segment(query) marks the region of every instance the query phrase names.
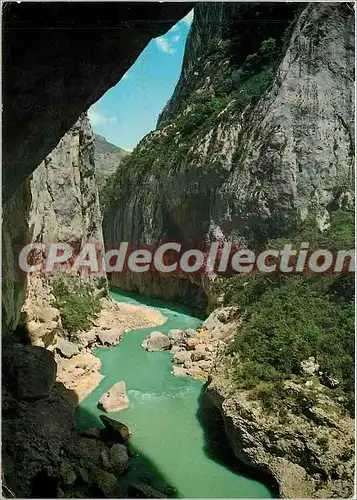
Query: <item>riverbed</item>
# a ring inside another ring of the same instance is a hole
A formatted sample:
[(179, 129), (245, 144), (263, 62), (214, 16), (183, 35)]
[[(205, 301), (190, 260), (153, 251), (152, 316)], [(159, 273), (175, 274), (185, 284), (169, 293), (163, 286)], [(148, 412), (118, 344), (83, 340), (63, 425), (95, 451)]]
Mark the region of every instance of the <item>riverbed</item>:
[[(155, 301), (116, 290), (111, 290), (111, 296), (117, 301), (149, 306), (159, 310), (168, 318), (165, 324), (158, 327), (135, 330), (125, 333), (118, 346), (111, 348), (98, 348), (93, 352), (102, 362), (101, 372), (105, 377), (99, 386), (81, 403), (76, 415), (77, 427), (81, 429), (102, 425), (98, 415), (104, 413), (96, 407), (101, 396), (115, 383), (123, 379), (126, 383), (130, 405), (127, 410), (107, 415), (128, 425), (133, 433), (129, 443), (136, 454), (132, 459), (130, 472), (119, 480), (124, 486), (138, 481), (150, 482), (152, 486), (160, 490), (170, 487), (177, 497), (193, 498), (197, 497), (216, 498), (272, 498), (272, 494), (264, 484), (239, 472), (239, 465), (226, 447), (219, 419), (210, 422), (210, 427), (216, 431), (209, 434), (204, 423), (207, 418), (207, 411), (202, 406), (203, 383), (186, 377), (176, 377), (171, 374), (172, 366), (170, 352), (147, 352), (140, 345), (149, 332), (156, 330), (166, 333), (173, 328), (183, 329), (196, 328), (202, 323), (202, 319), (192, 316), (190, 312), (179, 306), (159, 301)], [(218, 449), (212, 441), (221, 435), (222, 448), (218, 454), (213, 450)]]

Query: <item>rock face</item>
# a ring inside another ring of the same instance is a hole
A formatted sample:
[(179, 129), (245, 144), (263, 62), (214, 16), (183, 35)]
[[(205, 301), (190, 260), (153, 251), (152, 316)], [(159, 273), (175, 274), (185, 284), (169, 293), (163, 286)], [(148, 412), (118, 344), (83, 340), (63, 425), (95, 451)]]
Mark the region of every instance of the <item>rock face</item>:
[(108, 178), (113, 174), (114, 174), (122, 159), (130, 153), (127, 151), (107, 141), (105, 137), (97, 134), (94, 135), (95, 143), (95, 168), (97, 184), (99, 189), (103, 186)]
[[(180, 241), (187, 248), (199, 248), (213, 241), (258, 244), (269, 238), (283, 236), (290, 229), (296, 217), (304, 219), (312, 212), (321, 228), (329, 222), (329, 207), (348, 203), (353, 181), (353, 119), (354, 11), (346, 4), (310, 4), (303, 7), (290, 4), (261, 4), (258, 12), (255, 4), (198, 4), (186, 49), (182, 74), (174, 95), (161, 116), (157, 129), (144, 138), (126, 161), (127, 174), (122, 171), (112, 202), (104, 215), (103, 227), (105, 243), (109, 248), (128, 240), (133, 247), (157, 246), (159, 241)], [(147, 294), (180, 300), (205, 307), (204, 291), (209, 292), (209, 280), (178, 275), (166, 277), (150, 274), (121, 274), (111, 278), (115, 284)], [(265, 61), (261, 67), (251, 69), (257, 59)], [(254, 18), (254, 37), (251, 31)]]
[[(97, 4), (84, 11), (79, 5), (21, 4), (7, 5), (3, 12), (4, 39), (7, 49), (3, 64), (7, 76), (3, 89), (4, 116), (3, 125), (3, 197), (9, 199), (29, 175), (55, 147), (57, 143), (82, 114), (122, 77), (134, 62), (151, 38), (163, 34), (192, 8), (192, 4), (152, 4), (142, 6), (115, 4), (109, 5)], [(29, 56), (26, 60), (22, 56), (25, 45)]]
[[(352, 495), (354, 471), (354, 421), (345, 415), (341, 407), (331, 399), (321, 386), (309, 387), (303, 384), (287, 381), (280, 390), (290, 399), (278, 410), (265, 408), (262, 398), (256, 390), (236, 391), (231, 381), (230, 369), (226, 357), (223, 361), (218, 355), (207, 391), (208, 396), (221, 413), (226, 433), (231, 446), (238, 459), (262, 471), (267, 472), (278, 485), (280, 498), (322, 498), (341, 497), (346, 498)], [(269, 408), (273, 408), (272, 396), (267, 396)]]
[(47, 350), (41, 347), (36, 347), (24, 346), (20, 344), (16, 344), (4, 351), (3, 366), (5, 374), (5, 380), (10, 390), (17, 399), (37, 399), (49, 396), (56, 380), (56, 364), (51, 353)]

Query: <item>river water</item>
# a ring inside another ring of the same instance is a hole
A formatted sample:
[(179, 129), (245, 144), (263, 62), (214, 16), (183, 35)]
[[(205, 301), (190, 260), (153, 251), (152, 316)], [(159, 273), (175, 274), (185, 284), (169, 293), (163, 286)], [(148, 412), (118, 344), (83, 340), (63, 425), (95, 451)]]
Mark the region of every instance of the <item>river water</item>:
[[(116, 301), (150, 306), (161, 311), (168, 319), (164, 325), (158, 327), (133, 330), (125, 334), (118, 346), (111, 348), (97, 348), (94, 353), (102, 362), (101, 372), (105, 377), (97, 389), (90, 394), (81, 404), (76, 415), (77, 427), (81, 429), (102, 425), (99, 416), (102, 412), (97, 407), (98, 400), (113, 384), (123, 379), (126, 383), (131, 407), (119, 413), (111, 413), (107, 415), (128, 425), (132, 432), (131, 447), (138, 455), (131, 459), (131, 470), (120, 480), (123, 485), (141, 481), (149, 481), (153, 487), (163, 490), (168, 487), (174, 488), (177, 497), (236, 498), (272, 498), (272, 494), (264, 484), (243, 474), (225, 442), (220, 419), (202, 404), (203, 383), (186, 377), (174, 377), (171, 373), (172, 368), (171, 355), (167, 352), (147, 352), (141, 346), (142, 341), (151, 331), (158, 330), (165, 333), (174, 328), (185, 329), (198, 327), (202, 320), (193, 316), (186, 310), (173, 304), (154, 301), (145, 298), (122, 292), (116, 289), (111, 291), (111, 295)], [(207, 433), (207, 422), (211, 432)]]

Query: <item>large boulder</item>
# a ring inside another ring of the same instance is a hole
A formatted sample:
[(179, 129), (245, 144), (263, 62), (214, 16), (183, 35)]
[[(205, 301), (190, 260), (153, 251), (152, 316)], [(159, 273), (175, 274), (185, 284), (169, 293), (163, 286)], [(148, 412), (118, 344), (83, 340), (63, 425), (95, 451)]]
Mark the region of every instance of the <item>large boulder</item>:
[(56, 349), (62, 356), (66, 358), (70, 358), (78, 354), (79, 350), (77, 346), (73, 343), (63, 338), (59, 337), (57, 340)]
[(71, 340), (80, 348), (84, 348), (88, 346), (90, 346), (95, 343), (97, 338), (97, 334), (95, 330), (93, 328), (92, 330), (86, 331), (79, 331), (72, 334), (71, 335)]
[(128, 451), (125, 445), (119, 443), (115, 443), (110, 450), (110, 459), (111, 467), (114, 473), (120, 475), (122, 474), (129, 468), (130, 462)]
[(210, 352), (207, 351), (206, 346), (202, 344), (198, 344), (192, 352), (192, 360), (195, 361), (199, 361), (208, 359), (211, 355)]
[(100, 415), (100, 418), (106, 429), (114, 441), (122, 442), (131, 438), (131, 432), (128, 426), (116, 420), (110, 418), (104, 415)]
[(154, 331), (146, 338), (142, 344), (142, 347), (148, 351), (152, 352), (154, 351), (158, 351), (169, 350), (170, 348), (170, 340), (168, 336), (160, 332), (156, 331)]
[(150, 486), (144, 483), (134, 483), (136, 484), (131, 484), (128, 489), (128, 495), (130, 495), (130, 498), (169, 498), (164, 494)]
[(188, 329), (186, 330), (185, 331), (185, 336), (191, 338), (196, 338), (198, 336), (198, 332), (196, 330), (192, 329)]
[(208, 330), (212, 330), (223, 325), (228, 323), (232, 321), (236, 318), (239, 313), (239, 308), (236, 306), (229, 306), (225, 307), (220, 307), (214, 310), (203, 323), (201, 326)]
[(103, 378), (103, 376), (99, 371), (101, 367), (101, 363), (100, 359), (95, 357), (91, 352), (82, 352), (70, 358), (65, 358), (58, 356), (57, 360), (58, 366), (58, 374), (57, 379), (64, 384), (67, 389), (71, 389), (77, 396), (79, 403), (93, 391), (99, 384)]
[(26, 346), (19, 344), (13, 344), (3, 351), (3, 363), (4, 383), (16, 398), (21, 399), (36, 399), (45, 397), (50, 394), (56, 379), (57, 366), (55, 361), (51, 352), (42, 347), (32, 346)]
[(168, 333), (168, 337), (173, 345), (174, 344), (175, 344), (183, 342), (186, 337), (186, 335), (185, 331), (177, 329), (171, 329)]
[[(118, 483), (117, 477), (112, 473), (108, 471), (96, 466), (92, 466), (89, 472), (89, 480), (91, 485), (96, 487), (99, 491), (100, 496), (104, 495), (104, 498), (122, 498), (123, 494)], [(94, 492), (98, 494), (97, 490)]]
[(112, 386), (100, 399), (97, 406), (107, 412), (118, 412), (125, 409), (129, 407), (129, 401), (126, 390), (126, 385), (124, 381), (120, 381)]

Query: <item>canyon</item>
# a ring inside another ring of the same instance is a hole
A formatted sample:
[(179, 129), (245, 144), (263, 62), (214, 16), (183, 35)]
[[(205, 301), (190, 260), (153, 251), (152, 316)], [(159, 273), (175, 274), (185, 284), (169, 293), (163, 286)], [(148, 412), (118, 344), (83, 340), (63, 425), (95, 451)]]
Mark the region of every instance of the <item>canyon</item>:
[[(152, 36), (160, 35), (191, 8), (192, 4), (149, 4), (138, 14), (136, 6), (114, 4), (104, 9), (94, 4), (84, 16), (76, 6), (39, 7), (9, 6), (5, 11), (4, 40), (11, 49), (3, 64), (9, 76), (4, 86), (3, 245), (2, 325), (3, 329), (3, 457), (4, 495), (30, 497), (43, 496), (112, 497), (139, 496), (170, 496), (170, 487), (162, 493), (127, 473), (133, 450), (109, 419), (101, 430), (98, 425), (75, 425), (75, 409), (84, 422), (93, 422), (94, 399), (103, 394), (103, 376), (117, 351), (143, 360), (156, 374), (153, 360), (159, 359), (174, 388), (200, 380), (202, 397), (219, 422), (221, 446), (228, 444), (232, 459), (284, 498), (351, 497), (354, 477), (353, 350), (353, 277), (299, 277), (221, 276), (145, 273), (80, 274), (26, 275), (17, 265), (18, 251), (27, 243), (67, 242), (78, 247), (90, 239), (109, 249), (126, 240), (134, 247), (156, 247), (161, 241), (180, 241), (188, 248), (199, 248), (215, 241), (260, 249), (309, 236), (312, 243), (334, 249), (351, 244), (354, 227), (354, 141), (353, 128), (354, 10), (349, 4), (233, 3), (204, 3), (196, 4), (193, 23), (187, 40), (181, 75), (171, 98), (159, 118), (156, 129), (143, 138), (130, 155), (94, 134), (85, 110), (124, 74)], [(130, 345), (133, 332), (160, 330), (166, 335), (172, 320), (179, 340), (163, 344), (173, 352), (149, 352)], [(78, 38), (74, 28), (65, 41), (61, 30), (54, 31), (55, 42), (43, 45), (48, 27), (68, 26), (69, 20), (92, 34), (93, 19), (103, 24), (106, 35)], [(149, 303), (152, 298), (184, 304), (200, 318), (187, 315)], [(21, 22), (30, 35), (29, 60), (22, 59), (16, 24)], [(17, 69), (22, 67), (30, 77), (12, 86)], [(146, 425), (132, 408), (127, 414), (134, 424)], [(140, 294), (141, 299), (130, 303), (123, 291)], [(247, 482), (248, 486), (268, 497), (269, 491)], [(43, 61), (38, 69), (30, 71), (32, 58)], [(114, 34), (110, 19), (122, 19)], [(129, 382), (138, 374), (127, 364)], [(142, 383), (151, 378), (142, 365)], [(166, 371), (172, 358), (175, 378)], [(197, 386), (188, 397), (191, 403), (197, 395)], [(224, 477), (234, 490), (234, 477)]]

